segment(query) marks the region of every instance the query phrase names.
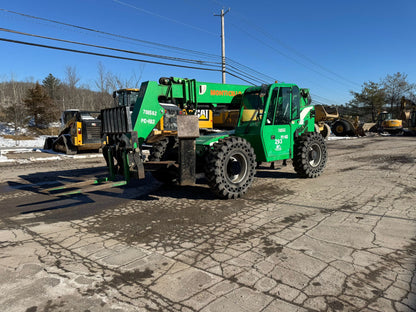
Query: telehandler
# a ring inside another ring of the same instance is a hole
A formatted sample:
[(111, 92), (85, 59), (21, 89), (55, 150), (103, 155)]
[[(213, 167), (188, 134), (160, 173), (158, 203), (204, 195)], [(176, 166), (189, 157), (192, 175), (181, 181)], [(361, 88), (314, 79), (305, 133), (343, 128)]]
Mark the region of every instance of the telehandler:
[[(192, 79), (171, 78), (160, 78), (159, 83), (153, 81), (143, 82), (132, 114), (126, 106), (105, 109), (101, 111), (102, 121), (103, 151), (112, 181), (116, 175), (122, 175), (127, 182), (131, 177), (145, 178), (145, 171), (150, 171), (158, 178), (170, 182), (178, 182), (181, 186), (195, 183), (196, 173), (204, 173), (209, 186), (219, 198), (238, 198), (247, 192), (254, 180), (257, 162), (271, 162), (279, 160), (292, 159), (295, 170), (301, 178), (315, 178), (322, 173), (327, 161), (327, 148), (322, 135), (314, 131), (314, 108), (309, 102), (309, 90), (300, 88), (294, 84), (277, 83), (253, 87), (247, 86), (198, 82)], [(203, 110), (209, 126), (216, 128), (210, 114), (234, 108), (239, 107), (239, 116), (234, 130), (224, 132), (202, 131), (200, 116)], [(144, 143), (153, 142), (148, 161), (143, 153)]]

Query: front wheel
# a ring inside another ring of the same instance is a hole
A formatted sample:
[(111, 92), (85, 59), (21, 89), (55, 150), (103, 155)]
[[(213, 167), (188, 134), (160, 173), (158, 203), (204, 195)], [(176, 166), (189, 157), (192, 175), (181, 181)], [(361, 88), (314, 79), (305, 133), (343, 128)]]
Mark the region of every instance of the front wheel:
[(314, 132), (309, 132), (303, 134), (295, 140), (294, 150), (293, 165), (295, 170), (300, 177), (305, 178), (314, 178), (320, 175), (325, 167), (327, 160), (327, 148), (324, 140), (321, 134)]
[(326, 139), (330, 136), (331, 130), (330, 126), (329, 125), (325, 123), (324, 126), (324, 128), (322, 132), (320, 132), (324, 139)]
[(345, 120), (338, 120), (333, 124), (332, 128), (332, 132), (337, 136), (347, 136), (350, 131), (350, 128), (348, 124)]
[[(171, 160), (178, 161), (178, 142), (177, 138), (171, 136), (163, 138), (159, 141), (154, 143), (150, 151), (149, 160), (152, 161), (162, 161)], [(152, 176), (160, 182), (168, 184), (175, 184), (179, 179), (179, 172), (176, 167), (172, 166), (167, 168), (162, 168), (156, 171), (152, 171)]]
[(212, 149), (208, 153), (205, 159), (206, 161), (205, 172), (208, 183), (213, 192), (219, 197), (225, 199), (233, 199), (238, 198), (245, 194), (253, 182), (256, 170), (256, 157), (254, 151), (249, 142), (239, 137), (229, 137), (221, 139), (213, 145)]

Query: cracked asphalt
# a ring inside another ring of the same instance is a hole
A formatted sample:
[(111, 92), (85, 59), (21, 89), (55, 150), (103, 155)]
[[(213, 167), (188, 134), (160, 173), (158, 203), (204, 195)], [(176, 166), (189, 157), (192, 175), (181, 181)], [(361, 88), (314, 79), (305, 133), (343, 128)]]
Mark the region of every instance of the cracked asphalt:
[(129, 186), (60, 198), (40, 193), (42, 189), (50, 185), (70, 182), (105, 174), (104, 162), (101, 158), (0, 165), (0, 311), (214, 311), (416, 311), (416, 137), (387, 137), (374, 136), (355, 139), (328, 141), (329, 160), (325, 172), (318, 179), (298, 179), (289, 161), (287, 168), (278, 164), (274, 170), (266, 164), (258, 169), (255, 182), (244, 198), (236, 200), (217, 200), (202, 181), (191, 187), (172, 187), (160, 184), (150, 176)]

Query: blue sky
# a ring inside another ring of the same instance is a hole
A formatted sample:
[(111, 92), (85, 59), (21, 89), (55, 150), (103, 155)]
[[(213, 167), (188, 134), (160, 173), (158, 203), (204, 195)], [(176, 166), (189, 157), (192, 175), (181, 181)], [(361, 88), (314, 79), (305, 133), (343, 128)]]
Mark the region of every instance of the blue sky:
[[(282, 81), (310, 88), (314, 100), (329, 104), (343, 104), (351, 99), (350, 90), (360, 91), (363, 83), (371, 80), (377, 82), (388, 74), (402, 72), (407, 74), (409, 82), (416, 83), (416, 41), (414, 37), (416, 4), (415, 0), (348, 0), (299, 1), (175, 0), (166, 1), (110, 0), (35, 1), (17, 0), (12, 2), (3, 0), (0, 4), (0, 14), (1, 28), (38, 35), (139, 52), (206, 61), (219, 62), (221, 53), (220, 28), (220, 18), (213, 14), (219, 14), (222, 8), (231, 9), (225, 16), (226, 57), (249, 68), (238, 66), (237, 71), (247, 71), (266, 82)], [(127, 80), (132, 76), (141, 77), (141, 81), (156, 80), (163, 76), (186, 77), (208, 82), (221, 82), (221, 73), (173, 67), (64, 52), (0, 41), (0, 80), (9, 80), (11, 76), (20, 81), (28, 80), (41, 81), (50, 73), (64, 81), (67, 66), (75, 67), (80, 80), (80, 84), (95, 88), (95, 82), (98, 78), (98, 63), (102, 64), (105, 70)], [(170, 61), (47, 40), (1, 31), (0, 38), (8, 39), (163, 62)], [(7, 11), (20, 13), (141, 40), (134, 41), (19, 15)], [(227, 74), (227, 83), (246, 84), (247, 83)], [(143, 42), (144, 41), (165, 45), (163, 47)], [(251, 68), (262, 74), (252, 73)], [(190, 53), (190, 50), (204, 53)], [(184, 49), (179, 51), (173, 47)]]

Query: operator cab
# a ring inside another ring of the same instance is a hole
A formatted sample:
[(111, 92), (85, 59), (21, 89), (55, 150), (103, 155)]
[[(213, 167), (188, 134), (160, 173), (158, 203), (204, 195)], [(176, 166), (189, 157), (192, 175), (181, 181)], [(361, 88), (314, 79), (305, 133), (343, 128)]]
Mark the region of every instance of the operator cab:
[(389, 120), (392, 119), (392, 114), (385, 111), (380, 113), (378, 119), (379, 117), (379, 121)]
[(61, 123), (61, 128), (65, 127), (65, 125), (80, 111), (77, 109), (70, 109), (70, 110), (63, 111), (60, 119)]
[(278, 84), (264, 85), (260, 87), (252, 87), (246, 90), (243, 96), (239, 122), (235, 132), (249, 141), (256, 151), (262, 151), (257, 153), (257, 161), (272, 161), (291, 158), (293, 154), (292, 146), (293, 142), (294, 132), (300, 128), (306, 129), (307, 123), (303, 125), (303, 118), (300, 118), (300, 109), (306, 105), (308, 101), (307, 96), (307, 89), (300, 89), (295, 84)]
[(115, 107), (126, 106), (130, 107), (130, 111), (133, 111), (135, 103), (136, 103), (138, 97), (139, 91), (139, 89), (121, 89), (113, 92), (114, 104)]

